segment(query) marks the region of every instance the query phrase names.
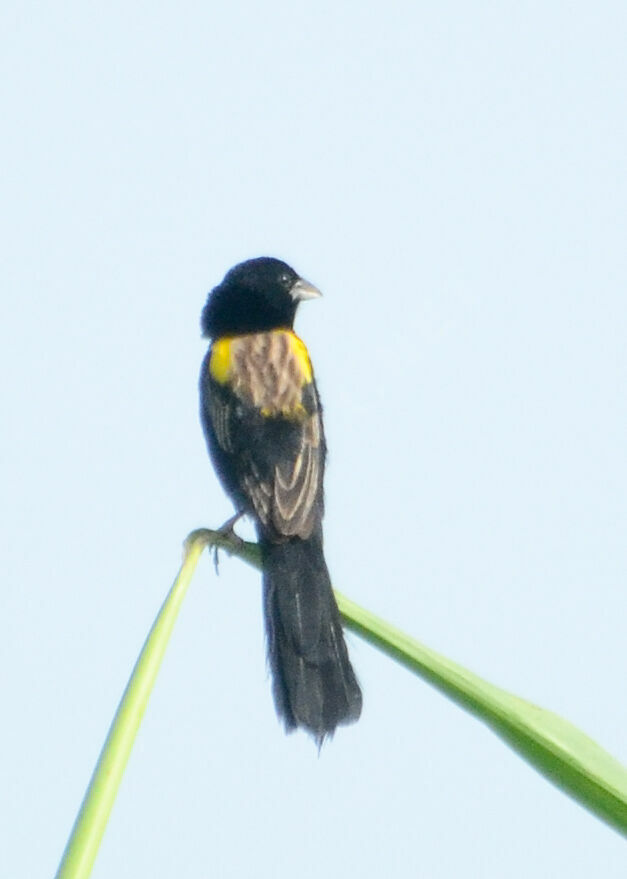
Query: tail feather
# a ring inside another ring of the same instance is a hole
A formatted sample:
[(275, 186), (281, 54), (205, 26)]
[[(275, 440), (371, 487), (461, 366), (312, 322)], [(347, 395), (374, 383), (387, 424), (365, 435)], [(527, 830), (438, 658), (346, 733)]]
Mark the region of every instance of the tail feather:
[(277, 711), (288, 731), (299, 726), (309, 730), (320, 746), (326, 736), (332, 735), (337, 725), (355, 722), (361, 713), (362, 698), (360, 689), (349, 659), (337, 606), (323, 554), (321, 537), (315, 533), (309, 539), (293, 538), (281, 543), (262, 542), (264, 570), (264, 603), (269, 662), (272, 674), (274, 698)]

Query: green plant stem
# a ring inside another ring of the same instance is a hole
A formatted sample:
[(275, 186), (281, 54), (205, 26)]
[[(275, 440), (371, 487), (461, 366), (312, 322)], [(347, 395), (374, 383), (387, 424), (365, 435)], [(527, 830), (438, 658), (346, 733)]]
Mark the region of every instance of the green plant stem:
[(58, 869), (55, 879), (86, 879), (90, 874), (123, 773), (179, 610), (199, 558), (208, 542), (206, 530), (192, 533), (186, 543), (185, 559), (177, 577), (150, 631), (135, 666), (112, 723)]
[[(500, 689), (419, 643), (336, 592), (339, 607), (347, 627), (437, 688), (466, 710), (482, 720), (541, 773), (583, 805), (621, 833), (627, 836), (627, 770), (587, 736), (562, 718)], [(146, 640), (114, 718), (57, 872), (56, 879), (86, 879), (90, 874), (125, 767), (176, 618), (199, 558), (205, 548), (223, 549), (256, 567), (261, 568), (261, 557), (258, 545), (243, 541), (231, 534), (199, 528), (187, 537), (183, 564)]]

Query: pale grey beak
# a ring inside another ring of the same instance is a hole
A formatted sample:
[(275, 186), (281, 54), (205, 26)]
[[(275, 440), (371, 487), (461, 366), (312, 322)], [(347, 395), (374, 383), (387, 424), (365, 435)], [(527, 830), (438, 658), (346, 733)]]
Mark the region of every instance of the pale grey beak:
[(301, 278), (296, 281), (290, 290), (290, 295), (295, 302), (313, 299), (323, 296), (319, 289), (305, 280)]

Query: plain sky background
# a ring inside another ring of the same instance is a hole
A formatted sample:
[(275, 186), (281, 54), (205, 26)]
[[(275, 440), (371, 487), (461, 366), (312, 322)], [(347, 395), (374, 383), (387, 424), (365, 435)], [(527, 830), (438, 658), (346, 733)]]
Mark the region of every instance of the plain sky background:
[[(624, 2), (234, 3), (9, 3), (3, 5), (0, 268), (3, 305), (0, 335), (3, 586), (0, 592), (0, 875), (14, 878), (53, 875), (132, 664), (180, 562), (181, 543), (192, 527), (217, 526), (232, 512), (208, 462), (197, 414), (197, 375), (206, 346), (199, 333), (199, 314), (208, 291), (234, 262), (264, 254), (282, 257), (324, 291), (324, 299), (301, 307), (296, 326), (310, 348), (325, 409), (328, 438), (326, 549), (334, 583), (348, 596), (489, 680), (565, 716), (627, 763), (626, 629), (627, 11)], [(190, 589), (136, 743), (93, 873), (94, 877), (324, 876), (625, 877), (625, 840), (546, 782), (478, 721), (352, 635), (349, 648), (364, 689), (364, 716), (318, 752), (305, 734), (286, 737), (275, 718), (265, 664), (259, 574), (224, 557), (218, 579), (207, 556)]]

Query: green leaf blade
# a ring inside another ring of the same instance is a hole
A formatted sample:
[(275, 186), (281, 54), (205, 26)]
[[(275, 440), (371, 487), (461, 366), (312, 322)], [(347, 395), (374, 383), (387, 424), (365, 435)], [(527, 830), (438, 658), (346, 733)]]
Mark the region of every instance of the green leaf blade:
[(363, 609), (336, 592), (338, 603), (347, 627), (378, 647), (404, 666), (413, 671), (491, 727), (498, 735), (552, 782), (623, 834), (627, 836), (627, 769), (579, 729), (554, 713), (526, 701), (486, 681), (459, 665), (431, 650)]
[[(428, 648), (336, 592), (339, 607), (346, 627), (429, 683), (483, 722), (549, 780), (621, 833), (627, 836), (627, 769), (580, 730), (557, 715), (522, 699), (486, 681), (456, 663)], [(262, 567), (259, 546), (221, 532), (199, 529), (187, 537), (184, 562), (146, 640), (114, 718), (57, 872), (56, 879), (87, 879), (91, 871), (122, 776), (180, 607), (201, 554), (207, 546), (224, 550), (257, 568)]]

